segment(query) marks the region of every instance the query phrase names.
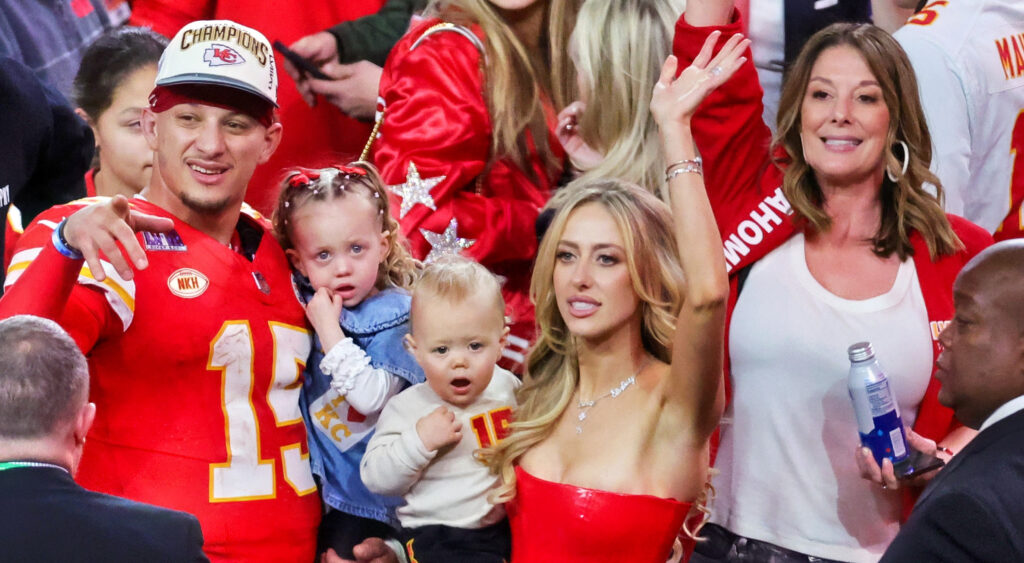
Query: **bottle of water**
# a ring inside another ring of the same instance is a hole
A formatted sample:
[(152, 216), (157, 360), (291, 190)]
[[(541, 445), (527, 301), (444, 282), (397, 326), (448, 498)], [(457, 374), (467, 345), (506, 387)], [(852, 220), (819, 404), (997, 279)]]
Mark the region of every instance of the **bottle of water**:
[(888, 380), (869, 342), (860, 342), (849, 346), (848, 353), (851, 364), (848, 381), (848, 388), (856, 415), (862, 445), (870, 449), (880, 467), (884, 458), (889, 458), (893, 464), (898, 476), (909, 462), (909, 451), (897, 402)]

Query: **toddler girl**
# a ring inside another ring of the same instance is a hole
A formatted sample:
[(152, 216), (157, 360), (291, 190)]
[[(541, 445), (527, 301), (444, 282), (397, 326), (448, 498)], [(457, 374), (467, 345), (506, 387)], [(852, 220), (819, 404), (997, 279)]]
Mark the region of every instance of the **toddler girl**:
[(288, 175), (282, 187), (274, 217), (275, 232), (296, 271), (294, 277), (309, 320), (316, 334), (300, 398), (300, 407), (307, 426), (310, 457), (327, 509), (318, 536), (318, 555), (331, 548), (344, 557), (352, 558), (351, 548), (368, 537), (394, 538), (397, 522), (393, 509), (402, 499), (372, 494), (360, 481), (359, 466), (379, 414), (388, 399), (411, 384), (424, 382), (423, 372), (401, 343), (408, 332), (410, 298), (407, 291), (421, 267), (409, 254), (390, 210), (387, 196), (377, 171), (367, 163), (358, 162), (319, 170), (295, 170)]

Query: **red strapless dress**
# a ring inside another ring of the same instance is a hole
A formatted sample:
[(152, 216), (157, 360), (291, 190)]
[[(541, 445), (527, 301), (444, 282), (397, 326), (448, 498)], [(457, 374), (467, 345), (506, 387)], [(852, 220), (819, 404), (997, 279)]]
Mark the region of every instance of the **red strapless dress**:
[(512, 532), (512, 563), (623, 563), (665, 563), (671, 553), (674, 541), (692, 505), (649, 495), (622, 494), (556, 483), (537, 478), (516, 466), (517, 490), (515, 499), (506, 505)]

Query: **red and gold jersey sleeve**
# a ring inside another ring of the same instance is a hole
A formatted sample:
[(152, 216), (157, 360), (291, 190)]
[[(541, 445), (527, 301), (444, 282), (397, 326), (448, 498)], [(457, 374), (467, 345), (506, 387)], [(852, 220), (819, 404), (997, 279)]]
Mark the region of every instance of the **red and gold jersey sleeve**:
[(7, 217), (5, 223), (4, 248), (4, 261), (3, 266), (5, 273), (9, 266), (17, 245), (19, 239), (23, 232), (23, 225), (20, 211), (13, 203), (8, 210)]
[[(12, 204), (8, 210), (7, 219), (5, 227), (4, 250), (4, 260), (3, 267), (5, 272), (9, 267), (12, 259), (18, 245), (19, 240), (24, 231), (24, 223), (20, 211), (17, 206)], [(91, 169), (86, 172), (84, 176), (87, 198), (91, 198), (96, 196), (95, 176), (96, 170)]]
[(97, 198), (87, 198), (73, 203), (52, 208), (39, 215), (25, 230), (12, 253), (5, 283), (5, 296), (0, 302), (0, 316), (6, 317), (16, 314), (32, 314), (56, 320), (66, 329), (86, 354), (103, 335), (117, 333), (126, 329), (131, 323), (134, 312), (135, 286), (132, 281), (122, 279), (108, 263), (103, 262), (106, 279), (99, 283), (88, 266), (82, 262), (69, 260), (58, 253), (51, 243), (52, 232), (64, 218), (83, 207), (100, 200)]

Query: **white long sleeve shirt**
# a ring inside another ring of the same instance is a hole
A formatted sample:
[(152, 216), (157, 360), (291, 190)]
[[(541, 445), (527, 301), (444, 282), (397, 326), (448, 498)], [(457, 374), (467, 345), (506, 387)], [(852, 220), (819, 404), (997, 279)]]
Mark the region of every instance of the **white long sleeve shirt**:
[[(407, 503), (397, 509), (397, 515), (403, 527), (409, 528), (428, 525), (443, 525), (462, 528), (481, 528), (495, 523), (505, 516), (504, 507), (490, 504), (486, 496), (498, 484), (498, 479), (475, 455), (476, 450), (493, 444), (506, 433), (512, 410), (516, 406), (515, 393), (521, 382), (511, 373), (496, 366), (490, 384), (471, 406), (462, 408), (444, 402), (426, 383), (415, 385), (393, 397), (384, 408), (377, 423), (375, 434), (369, 443), (361, 464), (361, 476), (368, 489), (379, 494), (403, 495)], [(426, 449), (416, 430), (416, 422), (440, 406), (447, 406), (462, 424), (462, 438), (459, 443), (431, 452)]]

